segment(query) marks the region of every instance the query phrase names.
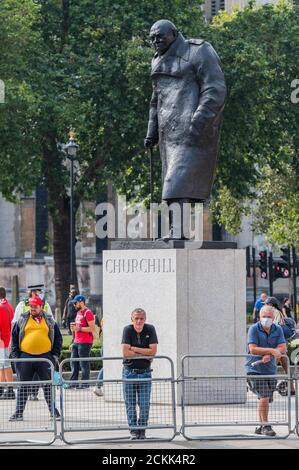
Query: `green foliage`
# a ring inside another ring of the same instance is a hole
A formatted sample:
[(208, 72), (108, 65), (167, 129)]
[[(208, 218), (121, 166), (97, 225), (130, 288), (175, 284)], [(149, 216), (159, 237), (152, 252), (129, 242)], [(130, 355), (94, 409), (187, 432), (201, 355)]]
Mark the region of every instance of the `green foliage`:
[[(63, 345), (60, 357), (58, 362), (62, 362), (65, 359), (70, 359), (71, 357), (70, 345), (71, 345), (73, 339), (72, 335), (63, 335)], [(90, 357), (101, 357), (102, 346), (103, 342), (103, 335), (101, 335), (100, 338), (93, 343), (92, 348), (90, 352)], [(102, 361), (91, 361), (91, 370), (100, 370), (102, 367)], [(70, 364), (68, 361), (63, 368), (64, 371), (71, 371)]]
[[(143, 150), (143, 139), (146, 133), (151, 86), (149, 73), (152, 54), (148, 42), (149, 27), (159, 18), (171, 19), (187, 37), (203, 37), (211, 42), (221, 57), (228, 87), (228, 96), (223, 125), (221, 150), (214, 193), (213, 211), (216, 218), (232, 233), (238, 233), (242, 216), (255, 204), (256, 226), (265, 232), (270, 243), (298, 245), (298, 107), (290, 102), (291, 82), (298, 77), (299, 27), (296, 9), (283, 2), (256, 8), (252, 4), (243, 11), (219, 14), (210, 28), (204, 25), (199, 1), (191, 0), (140, 1), (132, 0), (109, 2), (102, 0), (2, 0), (0, 15), (0, 39), (3, 52), (0, 58), (0, 78), (6, 82), (7, 102), (0, 106), (0, 191), (11, 200), (15, 200), (20, 191), (29, 193), (39, 181), (45, 181), (49, 191), (49, 206), (55, 223), (62, 222), (57, 200), (67, 201), (68, 173), (63, 162), (64, 157), (57, 149), (57, 143), (66, 141), (69, 127), (75, 128), (80, 146), (79, 158), (81, 169), (76, 188), (77, 199), (97, 200), (104, 194), (108, 179), (127, 197), (147, 201), (149, 192), (149, 154)], [(155, 196), (160, 199), (160, 163), (156, 154), (155, 171)]]
[(215, 216), (230, 232), (236, 234), (240, 228), (242, 214), (247, 214), (253, 205), (255, 218), (254, 228), (267, 236), (269, 243), (276, 244), (295, 244), (298, 248), (298, 215), (299, 211), (298, 190), (298, 135), (299, 107), (290, 102), (292, 80), (299, 75), (298, 61), (294, 60), (299, 51), (299, 36), (298, 9), (293, 9), (288, 3), (279, 2), (276, 6), (266, 5), (261, 8), (250, 6), (243, 11), (235, 11), (230, 15), (225, 12), (217, 16), (209, 32), (209, 38), (216, 48), (223, 62), (228, 88), (228, 96), (224, 119), (221, 150), (214, 201)]

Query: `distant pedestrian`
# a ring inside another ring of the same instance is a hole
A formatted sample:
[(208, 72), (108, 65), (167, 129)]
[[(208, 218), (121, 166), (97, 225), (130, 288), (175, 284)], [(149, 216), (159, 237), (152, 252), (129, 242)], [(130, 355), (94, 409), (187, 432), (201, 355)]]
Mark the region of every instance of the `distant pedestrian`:
[(290, 297), (285, 297), (283, 301), (282, 312), (285, 317), (292, 318), (292, 311), (291, 302), (289, 298)]
[[(99, 371), (97, 378), (96, 386), (94, 387), (93, 391), (98, 397), (102, 397), (104, 395), (103, 388), (103, 384), (104, 372), (103, 365), (102, 363), (102, 367)], [(103, 329), (103, 318), (100, 323), (99, 331), (99, 335), (102, 333)], [(103, 348), (101, 348), (101, 350), (100, 355), (103, 356)]]
[[(85, 296), (79, 294), (74, 297), (73, 302), (77, 312), (75, 322), (71, 323), (70, 326), (72, 333), (74, 333), (74, 340), (72, 347), (71, 359), (85, 358), (89, 357), (93, 342), (93, 333), (97, 334), (97, 327), (95, 324), (95, 317), (89, 308), (85, 307), (86, 300)], [(70, 388), (88, 388), (89, 384), (84, 382), (89, 380), (90, 376), (90, 361), (71, 361), (72, 373), (70, 380), (73, 381), (78, 381), (79, 375), (79, 369), (81, 366), (82, 375), (81, 379), (83, 382), (81, 385), (75, 384), (73, 387), (71, 384)]]
[[(9, 350), (13, 316), (14, 312), (12, 306), (8, 302), (6, 296), (6, 290), (4, 287), (0, 287), (0, 382), (13, 382), (13, 373), (9, 359)], [(11, 385), (10, 384), (5, 392), (3, 387), (0, 387), (0, 400), (6, 400), (15, 399), (15, 394)]]
[(70, 285), (69, 297), (67, 299), (64, 306), (62, 322), (63, 322), (63, 326), (68, 328), (69, 332), (69, 334), (72, 334), (70, 327), (70, 324), (74, 322), (77, 315), (77, 311), (74, 305), (73, 300), (78, 293), (74, 285)]
[(255, 305), (253, 311), (253, 323), (255, 323), (259, 321), (259, 314), (261, 309), (265, 304), (265, 302), (268, 296), (266, 292), (262, 292), (259, 299), (257, 301), (256, 299)]
[(30, 309), (29, 304), (29, 300), (32, 298), (39, 297), (42, 301), (42, 310), (54, 319), (54, 317), (50, 306), (46, 299), (44, 289), (44, 284), (38, 284), (36, 285), (28, 285), (28, 294), (26, 298), (20, 301), (16, 307), (13, 320), (13, 323), (16, 323), (20, 317), (22, 313), (28, 312)]
[[(151, 362), (156, 354), (158, 341), (156, 331), (153, 325), (146, 324), (146, 312), (140, 308), (136, 308), (131, 315), (132, 324), (125, 327), (123, 331), (122, 341), (123, 369), (123, 390), (128, 423), (132, 440), (139, 439), (145, 439), (145, 431), (148, 424), (150, 406), (151, 384), (151, 380), (136, 382), (136, 379), (151, 379), (152, 375)], [(137, 413), (136, 408), (137, 402), (139, 407), (139, 417), (137, 420)], [(138, 356), (148, 356), (148, 358), (138, 359)], [(130, 380), (135, 380), (131, 384)]]

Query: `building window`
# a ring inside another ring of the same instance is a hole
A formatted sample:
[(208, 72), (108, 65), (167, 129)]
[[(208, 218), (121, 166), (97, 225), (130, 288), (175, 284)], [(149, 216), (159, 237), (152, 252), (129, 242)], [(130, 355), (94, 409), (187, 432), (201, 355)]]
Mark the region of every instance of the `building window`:
[(212, 0), (211, 3), (211, 15), (212, 17), (216, 15), (219, 11), (220, 10), (225, 10), (225, 0)]

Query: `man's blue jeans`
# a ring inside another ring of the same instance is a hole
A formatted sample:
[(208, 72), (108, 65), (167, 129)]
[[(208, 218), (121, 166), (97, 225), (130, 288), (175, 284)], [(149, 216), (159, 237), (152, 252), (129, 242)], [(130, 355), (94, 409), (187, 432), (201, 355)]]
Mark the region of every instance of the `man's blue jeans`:
[(98, 374), (97, 379), (96, 386), (98, 387), (102, 387), (103, 385), (103, 368), (101, 368)]
[[(133, 383), (123, 382), (123, 392), (125, 403), (128, 422), (130, 429), (137, 426), (137, 425), (143, 428), (147, 427), (149, 415), (150, 404), (151, 388), (152, 384), (151, 381), (141, 382), (134, 381)], [(129, 380), (132, 379), (151, 379), (151, 372), (146, 372), (138, 374), (132, 372), (127, 368), (123, 368), (123, 379)], [(137, 421), (137, 414), (136, 407), (137, 403), (139, 407), (139, 418)]]
[[(89, 380), (90, 374), (90, 361), (71, 361), (72, 373), (70, 380), (78, 380), (79, 374), (79, 367), (81, 367), (82, 374), (81, 381)], [(91, 343), (73, 343), (72, 347), (72, 351), (71, 358), (86, 358), (90, 356), (90, 352), (92, 345)]]

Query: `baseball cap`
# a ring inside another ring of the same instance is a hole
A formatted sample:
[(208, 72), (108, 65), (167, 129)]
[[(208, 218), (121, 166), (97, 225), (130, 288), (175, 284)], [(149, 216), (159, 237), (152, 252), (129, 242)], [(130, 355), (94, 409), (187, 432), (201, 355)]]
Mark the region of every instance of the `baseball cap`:
[(41, 307), (43, 302), (42, 299), (38, 297), (33, 297), (35, 298), (30, 298), (29, 301), (29, 305), (32, 306), (37, 306), (40, 305)]
[(78, 294), (79, 295), (76, 295), (72, 301), (73, 303), (80, 302), (86, 302), (86, 297), (82, 295)]

